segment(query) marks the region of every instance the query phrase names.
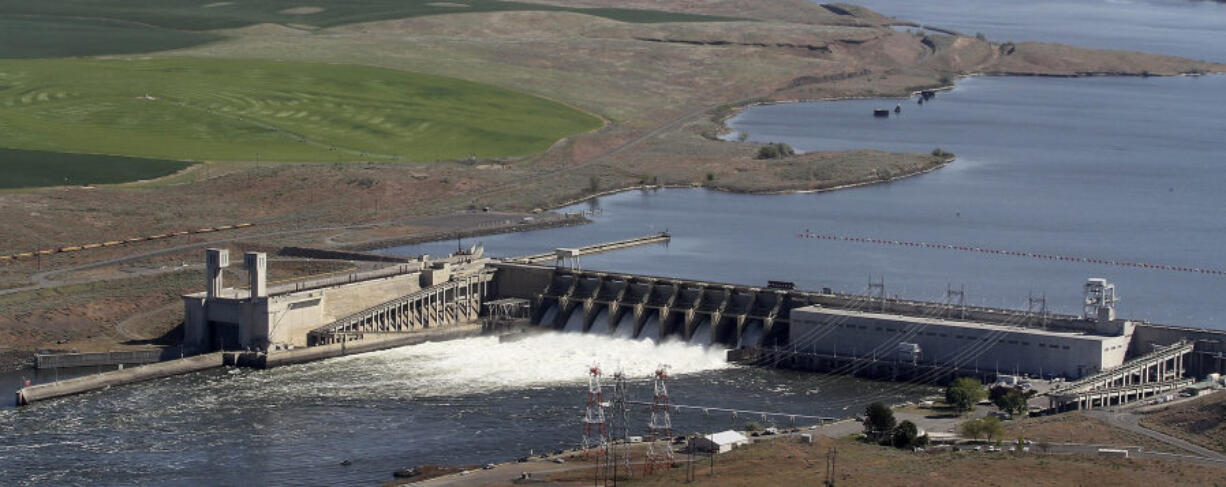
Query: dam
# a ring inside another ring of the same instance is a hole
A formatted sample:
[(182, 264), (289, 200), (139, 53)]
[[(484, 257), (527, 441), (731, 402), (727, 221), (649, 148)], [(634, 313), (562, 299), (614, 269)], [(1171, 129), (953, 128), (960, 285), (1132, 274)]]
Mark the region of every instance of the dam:
[[(668, 343), (674, 341), (726, 351), (726, 360), (740, 364), (849, 375), (911, 384), (938, 385), (961, 376), (973, 376), (990, 383), (1003, 374), (1065, 380), (1070, 385), (1050, 394), (1051, 409), (1094, 407), (1142, 399), (1181, 388), (1212, 373), (1226, 373), (1226, 332), (1146, 323), (1117, 317), (1115, 286), (1104, 279), (1089, 279), (1084, 286), (1084, 312), (1078, 315), (974, 306), (953, 302), (916, 301), (887, 296), (881, 283), (863, 294), (797, 289), (791, 282), (775, 281), (759, 286), (581, 269), (580, 256), (669, 241), (667, 233), (558, 250), (552, 253), (497, 259), (466, 251), (435, 260), (423, 255), (372, 270), (267, 286), (266, 254), (248, 252), (242, 261), (249, 280), (245, 288), (224, 287), (221, 270), (230, 265), (226, 249), (206, 250), (205, 291), (183, 296), (185, 348), (194, 354), (222, 353), (210, 366), (232, 365), (267, 368), (439, 340), (476, 336), (491, 329), (478, 322), (495, 318), (509, 307), (521, 310), (512, 321), (521, 327)], [(19, 391), (19, 404), (63, 395), (32, 387)], [(65, 395), (90, 389), (84, 384), (63, 390)]]

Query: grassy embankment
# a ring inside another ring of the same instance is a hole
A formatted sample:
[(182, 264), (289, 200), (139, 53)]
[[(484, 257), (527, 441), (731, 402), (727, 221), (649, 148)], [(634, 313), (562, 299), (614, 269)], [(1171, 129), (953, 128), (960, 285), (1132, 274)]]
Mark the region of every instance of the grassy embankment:
[(245, 60), (163, 59), (159, 60), (45, 60), (0, 62), (0, 84), (6, 96), (0, 97), (0, 123), (7, 127), (3, 144), (11, 148), (100, 153), (175, 159), (334, 162), (356, 158), (401, 161), (516, 156), (542, 151), (562, 137), (600, 127), (601, 120), (558, 103), (496, 87), (440, 77), (364, 67)]
[(212, 42), (224, 37), (204, 31), (242, 27), (262, 23), (289, 24), (309, 29), (372, 21), (466, 12), (527, 11), (582, 11), (588, 14), (625, 22), (695, 22), (728, 20), (724, 17), (650, 10), (618, 8), (595, 8), (583, 9), (527, 3), (492, 0), (465, 0), (461, 2), (439, 2), (431, 0), (320, 0), (304, 3), (296, 0), (230, 1), (165, 0), (157, 2), (137, 0), (113, 0), (105, 2), (86, 0), (63, 0), (51, 2), (33, 2), (25, 0), (0, 0), (0, 31), (6, 34), (0, 42), (0, 58), (32, 58), (90, 56), (164, 51)]

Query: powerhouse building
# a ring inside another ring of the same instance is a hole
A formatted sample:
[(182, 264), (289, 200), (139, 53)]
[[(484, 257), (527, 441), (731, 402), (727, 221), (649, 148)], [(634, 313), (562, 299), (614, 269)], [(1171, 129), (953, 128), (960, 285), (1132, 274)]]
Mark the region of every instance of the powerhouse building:
[(1095, 323), (1089, 332), (1059, 331), (938, 318), (875, 313), (808, 306), (791, 310), (789, 345), (795, 350), (820, 354), (912, 363), (922, 365), (956, 366), (963, 369), (994, 370), (1004, 374), (1028, 374), (1034, 376), (1059, 376), (1074, 379), (1122, 365), (1132, 337), (1133, 323), (1122, 320), (1106, 320)]

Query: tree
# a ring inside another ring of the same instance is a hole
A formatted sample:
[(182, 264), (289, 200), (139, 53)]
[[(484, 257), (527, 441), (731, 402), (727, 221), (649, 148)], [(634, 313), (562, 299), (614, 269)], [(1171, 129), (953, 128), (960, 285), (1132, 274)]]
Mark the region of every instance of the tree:
[(916, 425), (910, 421), (904, 420), (893, 429), (891, 441), (892, 445), (897, 448), (912, 448), (922, 445), (921, 437), (926, 440), (926, 436), (920, 437), (918, 433), (918, 429)]
[(961, 431), (964, 436), (968, 436), (976, 440), (983, 436), (990, 442), (992, 438), (1002, 435), (1004, 431), (1004, 427), (1001, 421), (997, 418), (992, 416), (987, 417), (972, 419), (965, 421), (961, 427)]
[(864, 423), (864, 434), (871, 441), (880, 443), (886, 440), (895, 427), (896, 423), (892, 410), (887, 406), (880, 402), (874, 402), (866, 407)]
[(966, 377), (956, 379), (956, 380), (947, 387), (945, 394), (945, 402), (959, 412), (968, 412), (973, 410), (976, 403), (986, 398), (987, 394), (982, 385), (977, 379)]
[(1000, 419), (993, 416), (988, 416), (980, 420), (982, 427), (981, 434), (986, 436), (987, 441), (991, 442), (993, 437), (998, 437), (1004, 433), (1004, 427)]
[(997, 407), (1013, 416), (1022, 415), (1028, 408), (1026, 396), (1017, 389), (1010, 389), (1000, 394), (997, 394), (993, 402)]
[(968, 436), (977, 440), (983, 433), (983, 425), (981, 419), (971, 419), (964, 422), (961, 426), (961, 431), (964, 436)]

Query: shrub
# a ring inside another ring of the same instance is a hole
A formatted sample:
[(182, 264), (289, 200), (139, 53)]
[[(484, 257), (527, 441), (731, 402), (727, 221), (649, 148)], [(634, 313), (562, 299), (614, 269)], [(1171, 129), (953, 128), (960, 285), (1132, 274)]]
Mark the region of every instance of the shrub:
[(892, 410), (887, 406), (880, 402), (874, 402), (867, 406), (864, 415), (864, 433), (867, 439), (871, 441), (881, 443), (890, 439), (889, 436), (896, 426), (896, 422)]
[(776, 159), (795, 155), (794, 149), (789, 145), (785, 143), (771, 143), (761, 147), (757, 155), (757, 159)]
[(916, 425), (910, 421), (904, 420), (893, 429), (891, 441), (892, 445), (897, 448), (913, 448), (917, 445), (919, 438), (918, 429)]

